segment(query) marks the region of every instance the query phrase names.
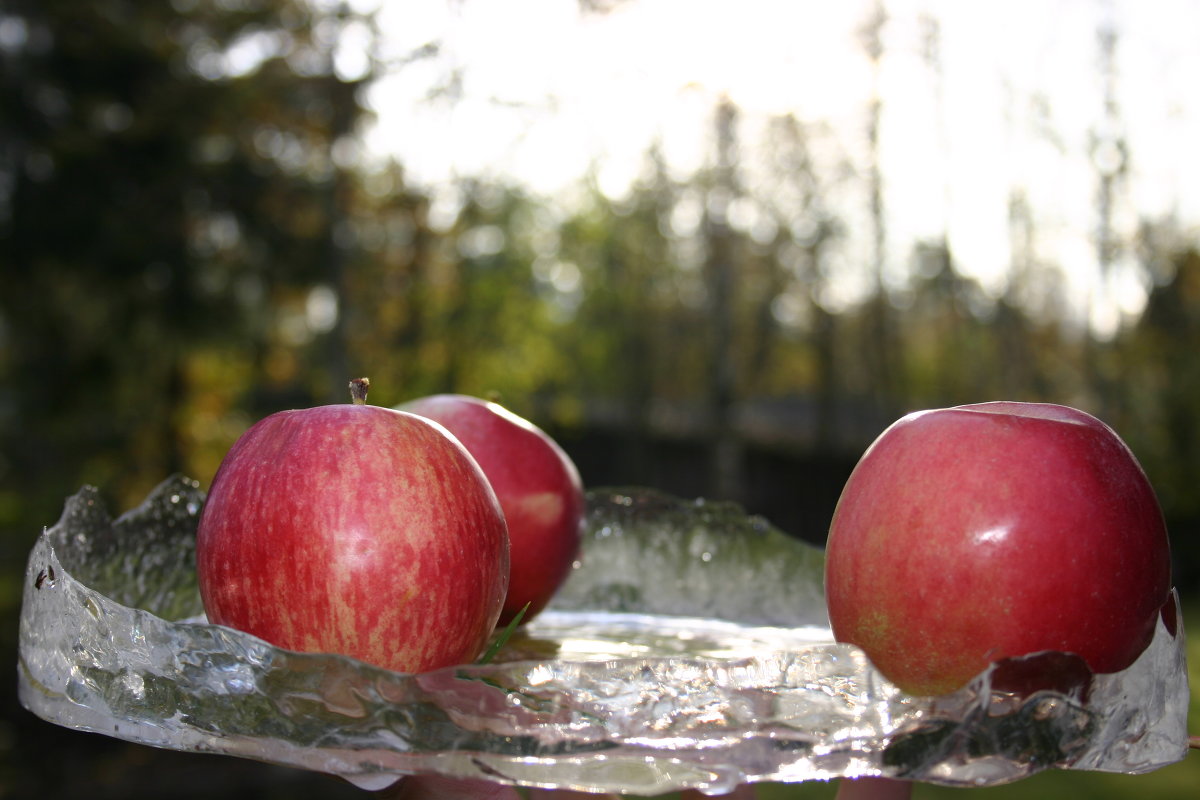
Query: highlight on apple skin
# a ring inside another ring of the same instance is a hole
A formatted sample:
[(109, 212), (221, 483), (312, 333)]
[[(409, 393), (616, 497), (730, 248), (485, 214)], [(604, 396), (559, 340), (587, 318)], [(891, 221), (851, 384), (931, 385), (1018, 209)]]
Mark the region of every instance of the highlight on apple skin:
[[(993, 662), (1049, 651), (1071, 654), (1072, 659), (1044, 659), (1045, 670), (1081, 660), (1092, 673), (1118, 672), (1130, 666), (1148, 645), (1171, 587), (1169, 542), (1163, 517), (1152, 487), (1133, 453), (1110, 427), (1083, 411), (1051, 403), (992, 402), (912, 413), (890, 425), (866, 451), (849, 478), (836, 507), (827, 542), (826, 595), (834, 637), (860, 646), (883, 675), (908, 693), (934, 696), (958, 689)], [(1027, 666), (1021, 678), (1024, 689), (1058, 686), (1063, 676), (1031, 674)]]
[(496, 495), (474, 459), (445, 429), (421, 417), (365, 403), (365, 385), (354, 403), (278, 412), (255, 423), (229, 450), (214, 478), (197, 530), (197, 571), (202, 600), (210, 621), (248, 632), (284, 649), (342, 654), (392, 670), (415, 673), (475, 660), (491, 637), (507, 591), (509, 548), (505, 522)]
[(522, 623), (539, 614), (565, 580), (578, 556), (585, 514), (585, 501), (580, 474), (571, 459), (551, 437), (532, 423), (496, 403), (463, 394), (438, 394), (412, 400), (396, 408), (434, 420), (447, 428), (476, 459), (494, 488), (507, 521), (511, 546), (511, 576), (500, 624), (506, 624), (525, 608)]

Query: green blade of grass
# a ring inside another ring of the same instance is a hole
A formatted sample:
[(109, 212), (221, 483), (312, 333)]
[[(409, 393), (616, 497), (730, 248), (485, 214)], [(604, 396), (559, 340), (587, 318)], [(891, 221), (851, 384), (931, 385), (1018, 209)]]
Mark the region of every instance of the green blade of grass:
[(528, 602), (514, 617), (494, 640), (483, 654), (475, 663), (481, 665), (490, 663), (499, 651), (509, 640), (524, 617), (530, 605)]

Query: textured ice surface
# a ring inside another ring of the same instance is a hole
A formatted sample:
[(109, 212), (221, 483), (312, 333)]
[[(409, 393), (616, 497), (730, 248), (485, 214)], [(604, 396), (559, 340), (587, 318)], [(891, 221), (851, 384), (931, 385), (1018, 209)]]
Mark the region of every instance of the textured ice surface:
[(936, 699), (906, 696), (876, 673), (858, 648), (831, 642), (821, 595), (822, 554), (727, 504), (684, 501), (644, 490), (598, 490), (589, 496), (589, 527), (581, 562), (550, 608), (510, 641), (496, 662), (413, 675), (386, 672), (342, 657), (284, 652), (250, 636), (204, 622), (193, 570), (193, 535), (203, 495), (192, 481), (176, 478), (163, 482), (141, 507), (113, 521), (88, 487), (67, 501), (62, 519), (38, 539), (28, 562), (20, 629), (20, 696), (26, 707), (50, 722), (162, 747), (230, 754), (339, 774), (367, 787), (385, 786), (399, 774), (423, 771), (533, 785), (653, 793), (694, 786), (714, 792), (747, 781), (789, 781), (884, 774), (954, 785), (984, 785), (1012, 780), (1051, 766), (1140, 773), (1179, 760), (1186, 752), (1187, 689), (1182, 626), (1172, 635), (1162, 623), (1148, 652), (1125, 673), (1096, 677), (1088, 700), (1047, 692), (1020, 699), (990, 689), (990, 671), (959, 692)]

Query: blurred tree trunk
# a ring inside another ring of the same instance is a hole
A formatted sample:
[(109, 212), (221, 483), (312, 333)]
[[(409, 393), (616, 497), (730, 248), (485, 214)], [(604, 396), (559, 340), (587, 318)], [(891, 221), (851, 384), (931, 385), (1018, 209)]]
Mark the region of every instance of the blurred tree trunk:
[[(326, 156), (331, 166), (331, 172), (324, 190), (324, 229), (322, 246), (327, 283), (334, 299), (332, 326), (325, 334), (324, 342), (328, 402), (338, 403), (345, 402), (347, 381), (360, 376), (350, 374), (356, 367), (351, 365), (347, 345), (347, 315), (350, 311), (346, 271), (352, 239), (350, 233), (349, 196), (352, 181), (337, 165), (337, 149), (352, 132), (358, 116), (353, 94), (345, 91), (344, 85), (331, 75), (327, 80), (330, 117)], [(329, 71), (333, 68), (330, 51)]]
[(827, 272), (828, 253), (839, 238), (843, 225), (830, 208), (834, 185), (840, 174), (850, 172), (841, 159), (825, 164), (814, 156), (813, 134), (817, 127), (802, 122), (790, 114), (775, 119), (772, 128), (772, 156), (769, 173), (776, 176), (774, 185), (766, 187), (766, 194), (787, 198), (774, 209), (779, 231), (772, 254), (778, 275), (784, 272), (783, 264), (791, 265), (792, 288), (785, 285), (783, 292), (791, 291), (803, 307), (805, 338), (814, 362), (814, 373), (810, 386), (793, 388), (788, 391), (808, 390), (814, 398), (814, 445), (819, 452), (830, 452), (835, 443), (842, 397), (837, 348), (838, 340), (836, 315), (828, 310), (824, 295), (830, 282)]
[(1028, 204), (1022, 191), (1014, 188), (1010, 193), (1008, 208), (1008, 227), (1011, 257), (1007, 284), (1003, 295), (998, 302), (994, 322), (997, 329), (999, 370), (1007, 395), (1016, 399), (1045, 399), (1049, 397), (1051, 388), (1041, 367), (1027, 300), (1038, 291), (1037, 278), (1044, 268), (1037, 257), (1035, 224)]
[(652, 342), (647, 328), (649, 309), (644, 297), (650, 288), (622, 248), (614, 242), (607, 253), (606, 266), (613, 285), (624, 289), (619, 294), (613, 322), (618, 333), (616, 368), (623, 390), (625, 429), (621, 438), (623, 452), (622, 463), (628, 466), (631, 481), (649, 483), (655, 480), (651, 454), (651, 443), (653, 438), (652, 411), (655, 389)]
[(710, 425), (710, 493), (717, 498), (736, 499), (742, 497), (742, 445), (734, 416), (737, 376), (735, 337), (735, 308), (739, 296), (735, 262), (734, 239), (728, 220), (728, 209), (738, 191), (735, 175), (737, 109), (728, 98), (722, 98), (717, 107), (715, 126), (717, 149), (713, 184), (706, 202), (704, 230), (707, 248), (706, 274), (710, 336), (708, 400)]
[(1096, 223), (1094, 243), (1099, 271), (1098, 284), (1094, 284), (1089, 297), (1084, 355), (1085, 378), (1094, 404), (1093, 411), (1103, 418), (1110, 418), (1114, 412), (1115, 381), (1106, 362), (1104, 345), (1096, 339), (1095, 318), (1097, 302), (1111, 304), (1114, 300), (1110, 296), (1123, 248), (1115, 222), (1116, 208), (1127, 172), (1126, 144), (1122, 132), (1121, 112), (1118, 104), (1116, 58), (1118, 35), (1112, 20), (1104, 20), (1097, 31), (1099, 55), (1099, 76), (1102, 82), (1103, 105), (1101, 123), (1092, 131), (1090, 159), (1096, 174)]
[(867, 177), (868, 207), (871, 231), (870, 268), (872, 295), (868, 302), (865, 330), (864, 354), (868, 365), (869, 393), (872, 398), (875, 412), (885, 418), (895, 417), (897, 402), (903, 394), (899, 379), (903, 372), (899, 359), (905, 350), (899, 340), (900, 331), (895, 322), (885, 275), (887, 260), (887, 217), (883, 193), (883, 174), (880, 145), (883, 100), (880, 87), (880, 76), (883, 51), (883, 31), (889, 19), (883, 3), (878, 0), (872, 6), (869, 17), (860, 30), (862, 45), (871, 63), (874, 83), (867, 111)]
[(436, 242), (436, 236), (429, 226), (429, 199), (423, 196), (416, 196), (401, 202), (398, 212), (408, 218), (411, 226), (410, 243), (397, 268), (397, 293), (401, 299), (399, 314), (400, 319), (394, 341), (402, 361), (397, 366), (397, 379), (401, 385), (399, 389), (403, 397), (415, 397), (421, 394), (416, 388), (428, 372), (424, 367), (423, 351), (428, 333), (432, 298), (431, 283)]

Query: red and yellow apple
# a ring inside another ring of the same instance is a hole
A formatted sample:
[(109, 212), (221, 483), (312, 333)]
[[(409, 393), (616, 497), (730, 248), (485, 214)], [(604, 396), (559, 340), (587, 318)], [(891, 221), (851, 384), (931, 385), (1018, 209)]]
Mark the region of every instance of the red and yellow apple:
[(397, 408), (434, 420), (447, 428), (477, 460), (496, 493), (507, 521), (511, 547), (511, 570), (508, 594), (499, 623), (507, 624), (528, 604), (523, 621), (527, 621), (541, 611), (568, 575), (578, 553), (585, 508), (581, 478), (572, 460), (550, 436), (533, 424), (496, 403), (460, 394), (439, 394), (413, 400)]
[(246, 631), (284, 649), (343, 654), (395, 671), (420, 672), (476, 659), (493, 633), (507, 589), (509, 552), (505, 522), (496, 495), (474, 459), (447, 431), (425, 418), (365, 403), (365, 390), (353, 403), (279, 412), (257, 422), (237, 440), (216, 472), (197, 530), (197, 572), (203, 604), (210, 621)]
[[(909, 693), (935, 695), (957, 690), (993, 662), (1049, 651), (1075, 656), (1094, 674), (1125, 670), (1145, 650), (1170, 589), (1170, 551), (1163, 518), (1152, 487), (1132, 452), (1110, 427), (1080, 410), (1053, 404), (994, 402), (913, 413), (890, 425), (866, 451), (850, 476), (836, 507), (827, 542), (826, 595), (834, 637), (860, 646), (883, 675)], [(1025, 685), (1039, 676), (1022, 675)]]

